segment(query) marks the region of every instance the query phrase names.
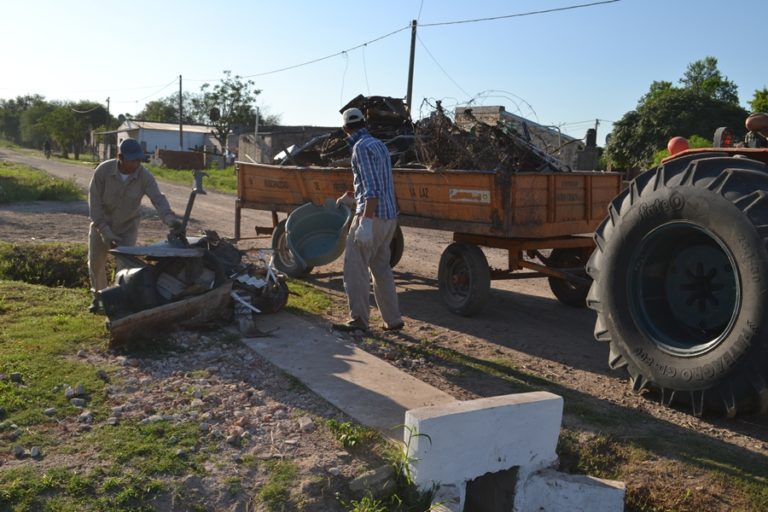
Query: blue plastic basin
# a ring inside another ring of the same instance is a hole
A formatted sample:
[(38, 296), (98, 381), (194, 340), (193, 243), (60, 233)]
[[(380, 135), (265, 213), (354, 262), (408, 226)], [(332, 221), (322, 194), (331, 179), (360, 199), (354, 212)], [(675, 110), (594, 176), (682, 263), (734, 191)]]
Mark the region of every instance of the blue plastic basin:
[(305, 204), (291, 212), (285, 224), (287, 245), (297, 262), (305, 267), (329, 264), (338, 258), (344, 251), (348, 229), (354, 213), (344, 204), (337, 207), (334, 199), (327, 199), (322, 206), (317, 206), (312, 203)]

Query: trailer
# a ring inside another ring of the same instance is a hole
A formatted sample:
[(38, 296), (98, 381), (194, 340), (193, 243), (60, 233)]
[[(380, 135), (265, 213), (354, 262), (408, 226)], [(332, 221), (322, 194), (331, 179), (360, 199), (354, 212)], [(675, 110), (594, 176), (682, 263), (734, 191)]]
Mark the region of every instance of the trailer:
[[(453, 242), (442, 252), (438, 270), (438, 280), (441, 297), (450, 311), (460, 315), (471, 315), (481, 310), (488, 297), (492, 280), (546, 277), (555, 296), (566, 305), (584, 307), (591, 281), (584, 268), (594, 248), (593, 232), (604, 218), (608, 205), (621, 190), (622, 178), (618, 172), (518, 172), (445, 169), (441, 170), (394, 168), (393, 173), (399, 212), (399, 225), (453, 232)], [(273, 226), (255, 226), (257, 234), (271, 233), (276, 267), (295, 277), (305, 275), (313, 269), (297, 268), (285, 243), (285, 219), (279, 221), (278, 212), (287, 213), (307, 203), (321, 204), (328, 198), (336, 198), (352, 188), (352, 173), (348, 167), (288, 166), (237, 162), (238, 190), (235, 215), (235, 238), (241, 239), (241, 212), (243, 208), (271, 211)], [(508, 264), (506, 269), (490, 268), (481, 247), (508, 250)], [(402, 233), (399, 229), (392, 246), (392, 265), (396, 264), (405, 248)]]

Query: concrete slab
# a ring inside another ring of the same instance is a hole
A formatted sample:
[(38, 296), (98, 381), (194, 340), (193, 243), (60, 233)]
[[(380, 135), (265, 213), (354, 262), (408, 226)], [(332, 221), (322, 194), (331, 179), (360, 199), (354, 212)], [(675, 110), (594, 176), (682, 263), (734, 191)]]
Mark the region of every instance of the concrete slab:
[(244, 343), (263, 357), (299, 380), (316, 393), (364, 425), (380, 429), (385, 436), (398, 441), (402, 440), (405, 411), (421, 407), (454, 403), (455, 398), (415, 378), (382, 360), (360, 349), (343, 336), (325, 327), (318, 326), (300, 317), (284, 311), (273, 314), (258, 316), (255, 323), (262, 332), (271, 332), (270, 337), (244, 338)]

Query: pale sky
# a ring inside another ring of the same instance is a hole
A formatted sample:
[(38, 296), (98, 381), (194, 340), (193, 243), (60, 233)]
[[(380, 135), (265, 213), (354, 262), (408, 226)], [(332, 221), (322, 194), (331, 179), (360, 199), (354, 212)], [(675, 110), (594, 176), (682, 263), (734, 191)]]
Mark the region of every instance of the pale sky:
[[(413, 92), (414, 118), (428, 114), (438, 99), (448, 108), (461, 104), (496, 105), (579, 138), (599, 119), (598, 142), (602, 145), (612, 123), (634, 107), (653, 81), (678, 82), (691, 62), (713, 55), (722, 74), (737, 84), (741, 103), (746, 109), (755, 90), (768, 86), (765, 62), (765, 28), (768, 17), (768, 0), (624, 0), (540, 14), (525, 14), (599, 2), (587, 0), (351, 0), (213, 1), (139, 0), (118, 2), (105, 0), (4, 0), (0, 12), (0, 99), (38, 93), (48, 100), (90, 100), (110, 105), (111, 114), (138, 113), (147, 101), (178, 93), (180, 74), (184, 90), (198, 92), (203, 82), (218, 83), (225, 69), (252, 80), (261, 91), (257, 105), (267, 113), (279, 115), (283, 124), (337, 126), (340, 121), (339, 108), (358, 94), (406, 97), (412, 19), (418, 21)], [(454, 24), (428, 25), (496, 17), (501, 19)]]

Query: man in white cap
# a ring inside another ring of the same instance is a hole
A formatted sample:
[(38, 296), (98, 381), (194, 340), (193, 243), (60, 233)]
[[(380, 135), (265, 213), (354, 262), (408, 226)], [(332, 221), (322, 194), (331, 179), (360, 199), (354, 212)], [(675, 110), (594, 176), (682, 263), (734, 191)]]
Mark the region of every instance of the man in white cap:
[(365, 118), (359, 109), (351, 108), (343, 112), (343, 128), (352, 151), (351, 163), (353, 174), (354, 196), (349, 191), (336, 202), (350, 204), (354, 201), (356, 205), (355, 213), (346, 242), (343, 273), (350, 314), (349, 321), (333, 325), (334, 329), (342, 331), (369, 330), (370, 281), (372, 276), (374, 296), (383, 321), (382, 330), (401, 330), (404, 325), (399, 308), (393, 275), (390, 265), (390, 245), (397, 228), (397, 212), (390, 155), (386, 146), (366, 129)]
[(88, 265), (91, 288), (94, 299), (89, 311), (97, 313), (99, 306), (95, 293), (107, 287), (106, 262), (109, 249), (119, 246), (131, 246), (137, 242), (141, 201), (145, 195), (149, 198), (165, 224), (171, 227), (179, 227), (181, 222), (172, 210), (166, 197), (161, 193), (154, 177), (142, 164), (145, 152), (137, 140), (128, 138), (122, 141), (119, 146), (118, 157), (101, 163), (94, 172), (89, 189), (89, 216), (91, 220), (89, 235)]

